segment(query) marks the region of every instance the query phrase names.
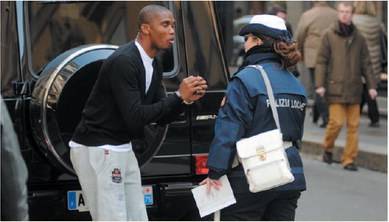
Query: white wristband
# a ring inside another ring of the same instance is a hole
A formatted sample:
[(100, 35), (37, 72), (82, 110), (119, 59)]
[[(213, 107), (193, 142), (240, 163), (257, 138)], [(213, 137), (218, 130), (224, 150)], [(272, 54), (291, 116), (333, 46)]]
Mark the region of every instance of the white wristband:
[(194, 102), (195, 101), (190, 101), (190, 102), (183, 100), (179, 91), (177, 91), (175, 92), (178, 97), (182, 100), (184, 104), (189, 105), (193, 104)]

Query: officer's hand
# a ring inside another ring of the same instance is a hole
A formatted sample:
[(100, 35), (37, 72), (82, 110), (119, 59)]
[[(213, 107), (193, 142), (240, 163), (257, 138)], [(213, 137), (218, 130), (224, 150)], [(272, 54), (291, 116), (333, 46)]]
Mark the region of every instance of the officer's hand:
[(324, 97), (325, 92), (325, 88), (323, 87), (319, 87), (316, 89), (316, 93), (320, 95), (322, 97)]
[(217, 189), (215, 190), (219, 190), (222, 185), (221, 181), (219, 180), (215, 180), (211, 179), (208, 177), (205, 179), (201, 182), (200, 181), (200, 185), (206, 185), (207, 189), (207, 193), (209, 194), (212, 188)]
[(378, 94), (376, 90), (377, 89), (369, 89), (369, 94), (372, 100), (376, 100), (374, 99), (376, 98)]
[(182, 99), (187, 102), (192, 102), (197, 100), (204, 96), (207, 86), (206, 82), (202, 77), (198, 76), (189, 76), (182, 81), (179, 88), (179, 92), (181, 96)]

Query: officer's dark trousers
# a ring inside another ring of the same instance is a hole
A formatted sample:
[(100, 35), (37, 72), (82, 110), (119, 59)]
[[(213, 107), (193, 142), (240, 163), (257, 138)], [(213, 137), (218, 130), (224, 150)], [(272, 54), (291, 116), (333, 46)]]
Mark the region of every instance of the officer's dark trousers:
[(301, 192), (297, 190), (287, 191), (266, 191), (255, 193), (251, 193), (249, 190), (248, 185), (242, 171), (239, 173), (232, 175), (230, 174), (228, 177), (236, 199), (236, 204), (229, 206), (221, 211), (221, 220), (231, 221), (248, 220), (252, 221), (269, 220), (283, 220), (292, 221), (295, 217), (295, 211), (297, 207), (297, 202), (301, 194)]
[(363, 91), (360, 110), (362, 111), (364, 105), (367, 101), (368, 109), (368, 116), (371, 122), (371, 123), (375, 123), (379, 122), (379, 115), (378, 106), (376, 100), (371, 99), (366, 84), (363, 84)]
[(221, 220), (230, 221), (237, 221), (241, 220), (250, 221), (259, 221), (264, 220), (269, 221), (293, 221), (295, 217), (295, 211), (297, 207), (297, 202), (300, 196), (300, 191), (265, 191), (253, 194), (255, 193), (236, 194), (235, 197), (237, 202), (236, 204), (222, 210), (221, 213)]

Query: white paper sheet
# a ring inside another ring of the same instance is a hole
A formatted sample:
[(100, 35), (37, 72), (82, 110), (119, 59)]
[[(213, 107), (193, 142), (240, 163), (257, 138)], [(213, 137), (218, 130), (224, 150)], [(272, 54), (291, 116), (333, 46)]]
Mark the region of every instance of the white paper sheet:
[(234, 195), (227, 177), (225, 175), (220, 178), (222, 185), (219, 190), (212, 188), (210, 192), (211, 193), (207, 193), (206, 185), (202, 185), (192, 189), (192, 192), (201, 217), (203, 217), (210, 214), (236, 203)]

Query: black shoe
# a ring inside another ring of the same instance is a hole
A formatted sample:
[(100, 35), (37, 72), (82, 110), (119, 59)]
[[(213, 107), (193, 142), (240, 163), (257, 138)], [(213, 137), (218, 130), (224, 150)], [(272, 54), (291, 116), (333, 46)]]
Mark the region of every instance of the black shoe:
[(377, 128), (381, 127), (380, 126), (379, 122), (373, 122), (369, 124), (369, 127)]
[(327, 122), (324, 122), (318, 127), (322, 128), (326, 128), (327, 124)]
[(332, 164), (333, 161), (332, 156), (332, 152), (329, 152), (325, 151), (323, 155), (323, 160), (322, 158), (323, 162), (324, 162), (328, 164)]
[(345, 171), (346, 170), (353, 171), (358, 171), (358, 170), (357, 166), (353, 163), (351, 163), (344, 166)]

